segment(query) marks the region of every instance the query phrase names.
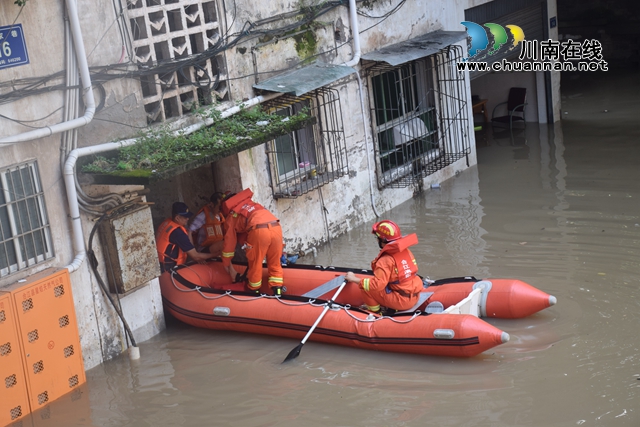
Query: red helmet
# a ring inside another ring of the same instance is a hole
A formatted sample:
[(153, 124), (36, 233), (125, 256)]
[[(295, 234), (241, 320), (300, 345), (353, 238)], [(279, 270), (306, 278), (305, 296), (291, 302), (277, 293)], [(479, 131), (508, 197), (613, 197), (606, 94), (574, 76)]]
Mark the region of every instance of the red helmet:
[(396, 240), (402, 237), (400, 228), (395, 222), (388, 220), (384, 220), (374, 224), (372, 227), (372, 233), (385, 242), (391, 242)]

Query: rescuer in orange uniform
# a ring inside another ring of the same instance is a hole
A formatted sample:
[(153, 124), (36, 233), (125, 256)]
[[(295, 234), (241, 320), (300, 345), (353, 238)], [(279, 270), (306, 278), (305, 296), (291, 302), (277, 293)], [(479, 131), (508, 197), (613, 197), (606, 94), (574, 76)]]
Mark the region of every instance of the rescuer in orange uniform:
[(220, 213), (221, 204), (226, 196), (221, 192), (216, 192), (211, 195), (209, 202), (204, 206), (200, 210), (190, 221), (189, 226), (189, 230), (192, 234), (192, 239), (198, 251), (202, 252), (207, 251), (214, 256), (221, 256), (223, 244), (224, 232), (224, 216)]
[(197, 252), (188, 235), (185, 227), (190, 219), (193, 215), (189, 210), (186, 204), (181, 202), (175, 202), (172, 206), (172, 217), (164, 220), (157, 229), (156, 236), (156, 244), (161, 270), (166, 271), (174, 266), (184, 264), (187, 260), (187, 255), (199, 262), (203, 261), (212, 256), (210, 254)]
[(282, 230), (278, 219), (270, 212), (261, 205), (251, 200), (253, 194), (250, 189), (245, 189), (239, 193), (229, 196), (222, 202), (222, 212), (225, 217), (226, 225), (222, 255), (222, 262), (234, 282), (238, 274), (230, 262), (234, 256), (238, 234), (247, 233), (246, 242), (244, 246), (248, 264), (246, 274), (248, 291), (258, 293), (262, 283), (262, 264), (266, 255), (268, 274), (268, 284), (274, 295), (282, 295), (283, 272), (280, 260), (283, 250), (283, 243)]
[(371, 262), (374, 278), (359, 278), (351, 271), (344, 276), (346, 281), (357, 283), (362, 291), (363, 298), (368, 310), (375, 312), (381, 312), (381, 306), (395, 310), (406, 310), (411, 308), (417, 303), (420, 293), (423, 289), (423, 281), (417, 274), (418, 268), (413, 254), (408, 248), (419, 242), (415, 233), (403, 237), (397, 224), (389, 220), (384, 220), (374, 224), (371, 231), (377, 238), (381, 250), (376, 258)]

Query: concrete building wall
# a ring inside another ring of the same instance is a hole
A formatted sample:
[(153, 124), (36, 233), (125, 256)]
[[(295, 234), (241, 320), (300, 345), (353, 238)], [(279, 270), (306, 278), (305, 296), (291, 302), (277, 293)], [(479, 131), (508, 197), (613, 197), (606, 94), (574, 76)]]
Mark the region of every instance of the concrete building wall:
[[(295, 199), (273, 200), (267, 167), (267, 155), (264, 144), (183, 174), (148, 186), (101, 186), (82, 184), (81, 190), (94, 198), (115, 192), (127, 200), (140, 196), (142, 202), (149, 202), (154, 227), (167, 216), (172, 202), (182, 199), (194, 209), (204, 204), (212, 191), (253, 189), (256, 199), (281, 218), (287, 251), (309, 250), (356, 226), (373, 221), (375, 217), (411, 198), (416, 188), (378, 188), (375, 168), (367, 78), (363, 75), (364, 115), (361, 108), (360, 89), (354, 75), (331, 84), (340, 97), (350, 174)], [(89, 67), (111, 66), (92, 74), (97, 113), (90, 123), (68, 134), (57, 134), (11, 145), (0, 146), (0, 167), (5, 168), (29, 160), (37, 160), (45, 196), (55, 256), (37, 265), (0, 278), (0, 288), (49, 267), (66, 267), (85, 250), (99, 215), (80, 211), (84, 248), (75, 248), (67, 192), (62, 179), (61, 150), (64, 140), (70, 140), (71, 147), (88, 147), (135, 137), (148, 126), (141, 85), (133, 74), (139, 67), (133, 64), (127, 36), (131, 30), (124, 5), (124, 19), (119, 19), (119, 5), (109, 0), (78, 0), (80, 25)], [(317, 35), (313, 49), (286, 33), (274, 38), (258, 37), (236, 45), (224, 53), (231, 96), (222, 109), (256, 96), (253, 84), (315, 55), (326, 62), (337, 64), (349, 61), (353, 56), (348, 7), (337, 7), (308, 27)], [(397, 3), (375, 0), (358, 3), (358, 9), (372, 17), (358, 16), (362, 53), (368, 52), (436, 30), (460, 31), (465, 9), (486, 2), (467, 0), (444, 2), (408, 2), (386, 19), (377, 18), (391, 11)], [(0, 71), (0, 96), (12, 93), (17, 89), (1, 82), (60, 74), (42, 86), (64, 85), (64, 72), (70, 65), (65, 58), (64, 0), (49, 2), (27, 2), (18, 19), (25, 29), (31, 64)], [(87, 260), (71, 273), (85, 367), (90, 368), (122, 352), (129, 345), (122, 324)], [(278, 28), (299, 18), (288, 14), (304, 6), (315, 6), (322, 2), (251, 1), (219, 2), (224, 35), (240, 34), (246, 23), (270, 20), (265, 26)], [(144, 285), (123, 295), (114, 294), (137, 341), (144, 341), (165, 328), (158, 279), (152, 278)], [(0, 114), (39, 127), (60, 122), (63, 118), (62, 108), (69, 104), (64, 91), (54, 90), (0, 105)], [(476, 163), (474, 136), (470, 131), (470, 155), (423, 179), (423, 186), (444, 181)], [(109, 274), (100, 236), (95, 233), (91, 248), (98, 262), (97, 271), (106, 281)], [(0, 121), (0, 139), (32, 129), (13, 120)], [(0, 2), (0, 16), (16, 17), (20, 9), (11, 2)], [(178, 128), (196, 120), (189, 116), (172, 122)], [(78, 115), (84, 114), (84, 104), (74, 105)], [(468, 78), (464, 90), (470, 99)]]

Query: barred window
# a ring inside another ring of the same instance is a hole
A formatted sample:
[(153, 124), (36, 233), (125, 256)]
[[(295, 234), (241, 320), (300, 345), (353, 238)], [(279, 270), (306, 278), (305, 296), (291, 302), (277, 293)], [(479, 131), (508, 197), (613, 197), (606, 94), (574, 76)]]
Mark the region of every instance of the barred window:
[(468, 131), (469, 123), (465, 97), (464, 75), (456, 73), (455, 63), (462, 58), (459, 46), (451, 46), (436, 54), (395, 67), (382, 63), (377, 63), (368, 70), (371, 80), (371, 94), (370, 99), (375, 133), (379, 187), (404, 187), (419, 183), (422, 178), (439, 170), (468, 154), (470, 150)]
[(268, 112), (285, 117), (298, 114), (304, 110), (312, 118), (305, 127), (285, 135), (280, 136), (268, 143), (267, 150), (273, 198), (296, 198), (322, 186), (348, 173), (345, 138), (338, 92), (332, 89), (322, 88), (300, 97), (284, 95), (264, 105)]
[(193, 0), (127, 0), (127, 11), (133, 40), (134, 60), (140, 67), (143, 100), (149, 125), (193, 112), (199, 106), (212, 104), (218, 100), (228, 100), (226, 67), (224, 59), (217, 1)]
[(54, 256), (48, 219), (38, 170), (37, 162), (29, 162), (0, 171), (0, 278), (43, 261)]
[[(275, 160), (276, 164), (274, 165), (279, 181), (285, 181), (290, 178), (296, 173), (298, 169), (305, 168), (309, 171), (317, 166), (316, 148), (314, 143), (313, 130), (313, 125), (309, 124), (304, 128), (282, 136), (278, 137), (274, 140)], [(305, 100), (276, 111), (276, 115), (287, 117), (300, 113), (303, 110), (309, 110), (309, 100)]]

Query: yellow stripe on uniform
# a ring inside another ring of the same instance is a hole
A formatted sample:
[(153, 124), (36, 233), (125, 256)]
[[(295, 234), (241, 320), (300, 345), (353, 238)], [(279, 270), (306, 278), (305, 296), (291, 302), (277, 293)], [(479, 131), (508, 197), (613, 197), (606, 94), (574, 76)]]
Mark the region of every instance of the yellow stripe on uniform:
[(261, 279), (259, 282), (252, 282), (248, 281), (248, 287), (253, 290), (260, 288), (262, 284), (262, 283)]
[(362, 279), (362, 289), (367, 292), (369, 292), (370, 279), (368, 278), (364, 278), (366, 279)]
[(282, 283), (283, 285), (283, 278), (281, 277), (269, 277), (268, 280), (269, 283), (273, 283), (281, 285)]
[(234, 252), (222, 252), (222, 257), (227, 258), (233, 258), (235, 254)]

